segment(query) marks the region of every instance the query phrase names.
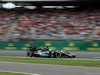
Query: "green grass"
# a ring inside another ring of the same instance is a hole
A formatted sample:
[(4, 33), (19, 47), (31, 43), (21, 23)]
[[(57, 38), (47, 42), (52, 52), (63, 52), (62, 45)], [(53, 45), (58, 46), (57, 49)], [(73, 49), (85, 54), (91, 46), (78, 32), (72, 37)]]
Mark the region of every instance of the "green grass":
[(44, 64), (58, 65), (74, 66), (78, 66), (91, 67), (100, 67), (100, 61), (92, 60), (85, 60), (71, 59), (51, 59), (37, 58), (19, 58), (5, 57), (0, 57), (0, 62), (13, 62), (26, 63), (31, 63)]
[(29, 74), (24, 74), (14, 73), (4, 72), (0, 72), (0, 75), (27, 75)]

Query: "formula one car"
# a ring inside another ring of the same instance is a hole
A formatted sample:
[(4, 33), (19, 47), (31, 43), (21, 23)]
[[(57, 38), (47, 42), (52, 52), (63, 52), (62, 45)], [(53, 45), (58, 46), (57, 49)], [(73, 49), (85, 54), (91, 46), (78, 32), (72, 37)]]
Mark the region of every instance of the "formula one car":
[(31, 57), (35, 56), (33, 57), (45, 57), (58, 58), (75, 58), (77, 56), (74, 55), (69, 54), (71, 53), (64, 51), (66, 52), (62, 51), (52, 51), (54, 50), (50, 51), (48, 47), (44, 48), (36, 49), (36, 47), (27, 47), (27, 56)]

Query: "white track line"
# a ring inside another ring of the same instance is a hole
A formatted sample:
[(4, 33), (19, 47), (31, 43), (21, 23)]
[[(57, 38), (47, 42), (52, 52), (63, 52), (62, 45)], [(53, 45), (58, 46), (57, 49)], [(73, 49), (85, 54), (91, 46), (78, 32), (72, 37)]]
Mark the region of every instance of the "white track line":
[(39, 74), (32, 73), (20, 72), (12, 71), (8, 71), (0, 70), (0, 72), (5, 72), (16, 73), (26, 74), (33, 75), (41, 75)]
[(87, 73), (85, 74), (92, 75), (100, 75), (100, 73)]
[(92, 57), (95, 58), (100, 58), (100, 56), (98, 57)]

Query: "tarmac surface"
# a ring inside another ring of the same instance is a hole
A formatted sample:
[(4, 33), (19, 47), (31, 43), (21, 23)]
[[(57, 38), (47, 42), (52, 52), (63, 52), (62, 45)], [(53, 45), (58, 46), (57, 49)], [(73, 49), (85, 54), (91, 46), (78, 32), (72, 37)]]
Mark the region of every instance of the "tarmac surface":
[(78, 67), (66, 66), (52, 65), (37, 64), (33, 64), (19, 63), (14, 63), (4, 62), (0, 62), (0, 70), (2, 71), (6, 71), (10, 72), (8, 71), (14, 72), (18, 72), (29, 73), (35, 75), (100, 75), (100, 68), (96, 68), (82, 67)]
[[(69, 51), (71, 54), (76, 55), (77, 60), (78, 59), (100, 59), (100, 52), (94, 51), (88, 51), (90, 52), (84, 51)], [(12, 50), (0, 50), (0, 57), (27, 57), (26, 52), (26, 51)]]
[[(0, 71), (5, 72), (19, 73), (23, 73), (33, 75), (100, 75), (100, 68), (97, 68), (91, 67), (92, 68), (88, 67), (78, 67), (66, 66), (52, 65), (36, 64), (19, 63), (4, 62), (0, 62)], [(87, 60), (89, 59), (96, 60), (94, 59), (99, 60), (100, 60), (100, 52), (95, 52), (97, 51), (93, 52), (79, 51), (71, 51), (69, 52), (77, 56), (76, 57), (76, 58), (73, 59), (86, 59), (84, 60), (88, 59)], [(15, 50), (17, 51), (8, 50), (10, 51), (6, 50), (0, 50), (0, 57), (27, 57), (26, 52), (27, 51), (21, 51)]]

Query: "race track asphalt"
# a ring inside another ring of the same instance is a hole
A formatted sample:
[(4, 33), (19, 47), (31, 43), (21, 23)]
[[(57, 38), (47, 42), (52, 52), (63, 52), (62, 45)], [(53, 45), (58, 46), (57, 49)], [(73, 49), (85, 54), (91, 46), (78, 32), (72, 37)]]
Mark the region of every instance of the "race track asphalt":
[[(0, 62), (0, 71), (9, 72), (17, 72), (28, 73), (34, 75), (100, 75), (100, 68), (96, 68), (90, 67), (92, 68), (88, 67), (78, 67), (66, 66), (52, 65), (36, 64), (19, 63), (4, 62)], [(98, 59), (99, 61), (100, 57), (100, 52), (94, 52), (78, 51), (70, 51), (70, 53), (75, 54), (77, 59)], [(26, 52), (27, 51), (21, 51), (15, 50), (17, 51), (9, 50), (0, 50), (0, 57), (27, 57)]]
[(78, 67), (66, 66), (52, 65), (37, 64), (32, 64), (18, 63), (12, 63), (4, 62), (0, 62), (0, 70), (7, 71), (18, 72), (33, 73), (35, 75), (100, 75), (100, 68), (96, 68), (82, 67)]
[[(76, 55), (76, 58), (81, 59), (100, 59), (100, 52), (92, 51), (86, 52), (88, 51), (70, 51), (70, 53)], [(26, 52), (27, 51), (21, 51), (17, 50), (13, 51), (15, 50), (0, 50), (0, 57), (4, 57), (2, 56), (7, 57), (27, 57)]]

